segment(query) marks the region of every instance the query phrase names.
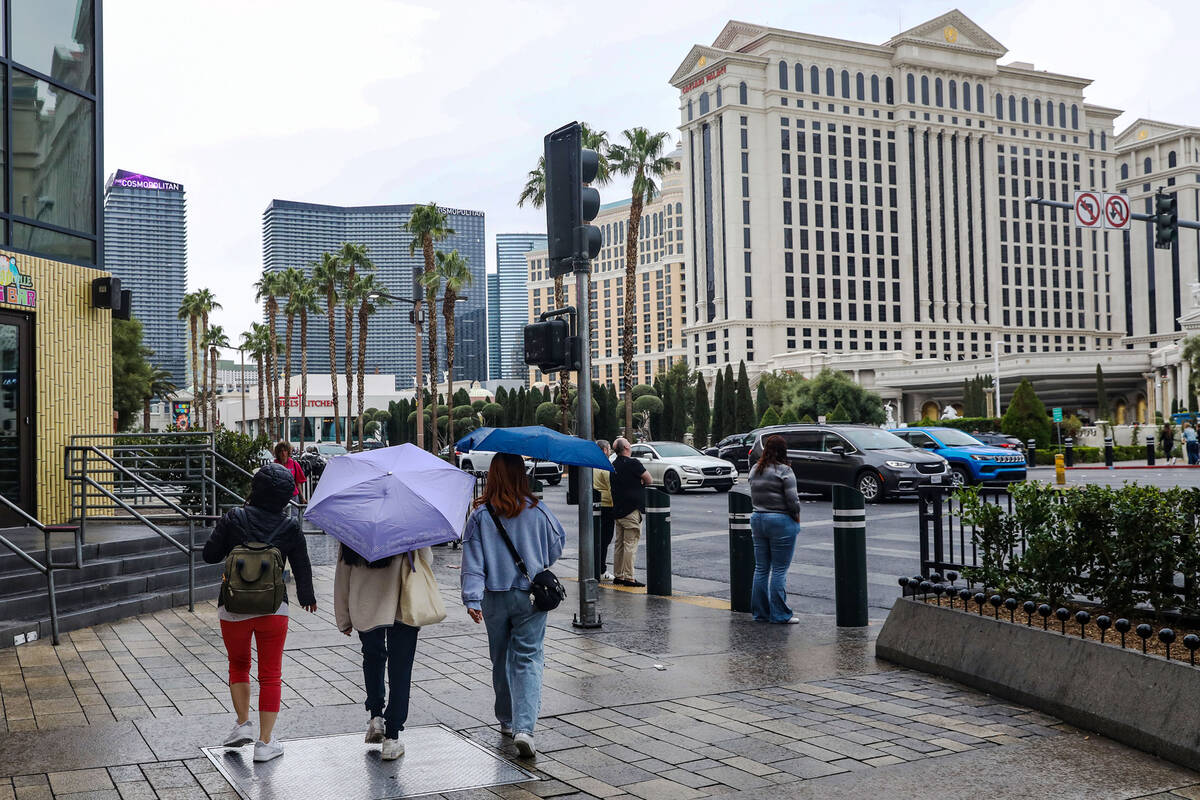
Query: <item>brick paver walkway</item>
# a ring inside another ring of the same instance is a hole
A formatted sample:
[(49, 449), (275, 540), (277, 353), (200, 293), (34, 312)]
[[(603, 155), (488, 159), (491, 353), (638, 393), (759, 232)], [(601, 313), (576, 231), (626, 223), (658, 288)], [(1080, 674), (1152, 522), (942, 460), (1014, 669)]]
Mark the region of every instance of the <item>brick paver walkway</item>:
[[(874, 662), (869, 634), (837, 631), (826, 618), (806, 619), (803, 626), (759, 626), (725, 611), (605, 591), (606, 627), (582, 635), (570, 627), (570, 608), (555, 612), (548, 635), (544, 707), (537, 738), (540, 756), (524, 765), (539, 775), (539, 782), (448, 795), (457, 798), (597, 797), (675, 800), (746, 792), (748, 796), (833, 796), (856, 781), (896, 781), (892, 797), (925, 796), (939, 785), (919, 777), (964, 764), (1018, 763), (1030, 753), (1070, 753), (1069, 747), (1104, 746), (1125, 760), (1111, 795), (1079, 783), (1083, 796), (1200, 798), (1200, 776), (1106, 742), (1099, 746), (1054, 719), (936, 678)], [(43, 641), (0, 653), (0, 800), (238, 797), (199, 749), (223, 734), (231, 721), (224, 656), (213, 602), (191, 614), (178, 608), (69, 634), (58, 649)], [(507, 758), (517, 759), (510, 742), (499, 735), (490, 716), (492, 697), (484, 631), (467, 620), (457, 600), (457, 552), (440, 550), (438, 570), (451, 618), (422, 632), (418, 648), (410, 724), (443, 723)], [(332, 567), (316, 567), (319, 613), (294, 615), (285, 659), (280, 738), (354, 732), (365, 724), (358, 643), (334, 630), (330, 606)], [(992, 791), (993, 796), (1020, 797), (1020, 768), (1014, 770), (1012, 791)]]

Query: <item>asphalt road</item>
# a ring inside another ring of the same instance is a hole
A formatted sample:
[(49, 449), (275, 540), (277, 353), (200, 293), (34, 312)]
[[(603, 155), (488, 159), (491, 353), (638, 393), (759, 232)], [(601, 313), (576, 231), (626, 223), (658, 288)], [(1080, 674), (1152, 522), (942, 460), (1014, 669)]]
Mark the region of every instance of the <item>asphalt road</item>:
[[(728, 495), (705, 490), (671, 497), (672, 569), (674, 591), (729, 599)], [(898, 499), (867, 506), (867, 563), (868, 597), (871, 617), (883, 617), (899, 593), (898, 576), (919, 573), (918, 509), (915, 499)], [(812, 495), (802, 495), (801, 528), (788, 581), (789, 601), (795, 612), (832, 614), (834, 610), (833, 559), (833, 531), (831, 502)], [(1086, 483), (1119, 486), (1126, 482), (1168, 486), (1200, 486), (1200, 468), (1163, 469), (1067, 470), (1067, 483), (1073, 485)], [(577, 556), (576, 507), (566, 505), (565, 485), (545, 488), (545, 501), (564, 523), (569, 535), (564, 559), (573, 567)], [(1031, 479), (1054, 482), (1054, 468), (1037, 468), (1031, 472)], [(637, 569), (645, 569), (644, 547), (639, 547)], [(738, 487), (745, 487), (743, 474)]]

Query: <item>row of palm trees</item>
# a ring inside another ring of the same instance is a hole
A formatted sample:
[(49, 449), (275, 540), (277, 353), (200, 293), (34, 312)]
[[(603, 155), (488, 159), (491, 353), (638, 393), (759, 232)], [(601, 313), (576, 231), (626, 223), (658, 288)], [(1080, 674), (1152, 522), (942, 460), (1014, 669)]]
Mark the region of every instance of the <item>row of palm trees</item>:
[[(593, 129), (584, 122), (582, 126), (582, 146), (599, 153), (599, 167), (595, 181), (598, 185), (606, 185), (615, 173), (632, 178), (630, 210), (626, 234), (622, 354), (624, 370), (625, 427), (628, 432), (633, 430), (633, 361), (637, 336), (635, 310), (635, 297), (639, 231), (644, 206), (658, 194), (658, 182), (676, 167), (676, 162), (664, 152), (670, 136), (668, 132), (651, 133), (642, 126), (623, 131), (624, 143), (610, 143), (606, 132)], [(543, 208), (545, 200), (545, 157), (539, 157), (536, 167), (528, 173), (526, 183), (518, 199), (518, 207), (528, 203), (535, 208)], [(559, 275), (554, 282), (556, 307), (565, 305), (563, 278)], [(560, 374), (560, 397), (567, 399), (567, 371)], [(564, 419), (569, 408), (564, 404)]]
[(215, 425), (217, 415), (215, 386), (219, 349), (229, 347), (228, 338), (221, 325), (210, 325), (210, 315), (222, 307), (210, 290), (206, 288), (185, 294), (177, 313), (178, 319), (188, 321), (192, 379), (194, 395), (193, 403), (200, 426), (205, 429), (210, 428), (210, 421)]

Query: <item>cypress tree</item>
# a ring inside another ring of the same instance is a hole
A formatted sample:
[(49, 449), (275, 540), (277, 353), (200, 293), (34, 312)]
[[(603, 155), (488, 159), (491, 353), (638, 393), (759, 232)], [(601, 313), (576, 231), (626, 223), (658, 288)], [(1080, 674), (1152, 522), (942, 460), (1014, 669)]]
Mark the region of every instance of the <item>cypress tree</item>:
[(1105, 386), (1104, 377), (1101, 365), (1098, 363), (1096, 366), (1096, 418), (1099, 419), (1107, 420), (1109, 416), (1109, 405)]
[(724, 373), (724, 389), (722, 401), (722, 415), (726, 435), (743, 432), (739, 427), (739, 422), (737, 412), (737, 385), (735, 381), (731, 365), (727, 364)]
[(1038, 447), (1048, 447), (1051, 441), (1052, 425), (1043, 403), (1037, 396), (1030, 382), (1025, 378), (1015, 391), (1001, 422), (1001, 430), (1006, 434), (1017, 437), (1024, 442), (1030, 439), (1036, 439)]
[(737, 422), (737, 432), (748, 432), (755, 427), (756, 418), (753, 396), (750, 389), (747, 372), (744, 361), (740, 361), (735, 402), (735, 411)]
[(768, 405), (767, 409), (760, 419), (759, 427), (767, 427), (777, 425), (781, 422), (780, 417), (773, 407)]
[(718, 369), (715, 376), (711, 421), (711, 436), (714, 443), (720, 442), (726, 435), (724, 416), (724, 380), (722, 371)]
[(842, 423), (851, 422), (850, 415), (842, 403), (838, 402), (832, 412), (831, 411), (826, 420), (830, 423)]
[(696, 381), (693, 417), (693, 435), (694, 445), (698, 448), (705, 448), (708, 444), (709, 432), (711, 421), (711, 416), (706, 383), (702, 375), (698, 375)]
[(756, 416), (761, 419), (769, 406), (769, 400), (767, 395), (765, 383), (760, 379), (757, 389), (756, 396)]
[(793, 407), (787, 407), (784, 411), (780, 418), (780, 424), (794, 424), (800, 422)]

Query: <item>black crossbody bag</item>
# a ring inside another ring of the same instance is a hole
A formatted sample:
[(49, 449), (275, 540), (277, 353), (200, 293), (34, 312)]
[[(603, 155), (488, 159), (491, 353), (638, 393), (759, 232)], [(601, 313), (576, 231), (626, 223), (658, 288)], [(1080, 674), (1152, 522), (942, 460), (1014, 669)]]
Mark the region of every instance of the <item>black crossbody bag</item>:
[(533, 606), (539, 611), (546, 612), (557, 608), (566, 596), (566, 591), (552, 571), (547, 569), (540, 572), (535, 576), (530, 577), (526, 564), (516, 549), (506, 530), (491, 505), (487, 503), (486, 508), (496, 528), (507, 547), (518, 569), (530, 584), (530, 599)]

